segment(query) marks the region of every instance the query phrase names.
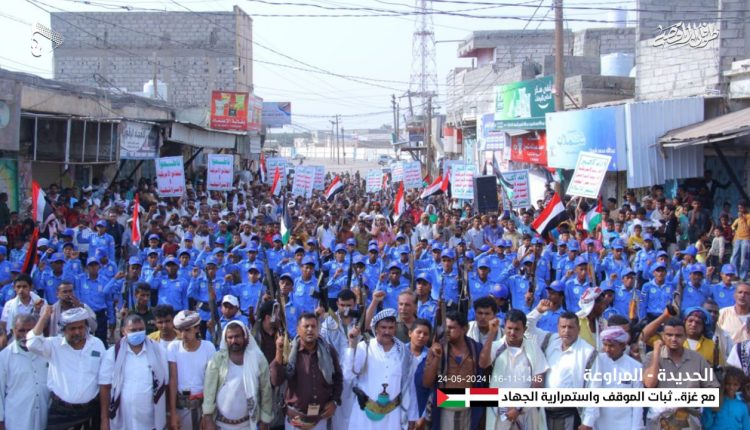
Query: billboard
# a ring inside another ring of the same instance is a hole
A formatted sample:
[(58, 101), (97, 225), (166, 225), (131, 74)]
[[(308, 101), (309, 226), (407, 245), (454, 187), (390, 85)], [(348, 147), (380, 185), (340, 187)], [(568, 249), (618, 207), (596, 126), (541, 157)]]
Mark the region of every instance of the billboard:
[(532, 133), (511, 137), (510, 161), (520, 162), (544, 166), (547, 166), (547, 151), (546, 134), (543, 130), (536, 133)]
[(291, 124), (291, 102), (263, 102), (262, 106), (262, 123), (265, 127), (272, 128), (276, 128)]
[(248, 131), (260, 131), (262, 128), (262, 121), (263, 99), (251, 94), (249, 101), (247, 128)]
[(541, 78), (497, 86), (495, 90), (495, 120), (497, 129), (503, 130), (518, 129), (545, 129), (545, 115), (555, 110), (552, 91), (553, 83), (553, 77), (547, 76)]
[(123, 121), (118, 125), (120, 144), (120, 159), (138, 160), (153, 159), (157, 157), (157, 152), (159, 144), (159, 130), (155, 125), (130, 121)]
[(249, 94), (245, 92), (212, 91), (210, 110), (210, 127), (213, 129), (222, 130), (245, 131), (248, 127), (248, 122)]

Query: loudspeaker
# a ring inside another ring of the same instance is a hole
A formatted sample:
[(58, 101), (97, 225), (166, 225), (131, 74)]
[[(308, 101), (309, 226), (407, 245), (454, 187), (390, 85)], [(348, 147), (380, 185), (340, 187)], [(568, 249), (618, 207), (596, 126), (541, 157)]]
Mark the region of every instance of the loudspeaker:
[(479, 214), (499, 211), (499, 205), (497, 189), (497, 178), (491, 174), (487, 176), (482, 176), (474, 177), (474, 210)]

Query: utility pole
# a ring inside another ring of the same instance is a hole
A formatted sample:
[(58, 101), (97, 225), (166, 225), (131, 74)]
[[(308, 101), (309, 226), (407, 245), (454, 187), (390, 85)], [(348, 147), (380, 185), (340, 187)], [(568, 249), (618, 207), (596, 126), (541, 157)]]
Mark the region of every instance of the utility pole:
[(395, 94), (392, 94), (392, 98), (391, 100), (392, 104), (393, 116), (393, 129), (394, 127), (393, 142), (394, 144), (398, 142), (398, 112), (396, 102)]
[(426, 150), (425, 162), (426, 166), (427, 174), (431, 177), (432, 169), (432, 155), (431, 134), (432, 112), (432, 94), (427, 95), (427, 101), (424, 131), (423, 135), (424, 143)]
[(156, 99), (158, 98), (157, 93), (157, 59), (156, 52), (154, 52), (153, 55), (153, 98)]
[(330, 140), (330, 158), (334, 160), (334, 144), (335, 130), (336, 122), (332, 120), (328, 120), (331, 124), (332, 128)]
[(564, 45), (563, 22), (563, 0), (555, 0), (555, 29), (554, 33), (555, 41), (555, 75), (554, 79), (555, 99), (555, 111), (564, 111), (564, 82), (565, 78), (564, 73), (564, 61), (563, 54)]
[(346, 163), (346, 150), (345, 131), (343, 127), (341, 129), (341, 141), (342, 145), (343, 161), (344, 166)]
[(336, 121), (335, 125), (336, 129), (336, 152), (337, 164), (340, 164), (340, 153), (339, 132), (339, 115), (336, 115)]

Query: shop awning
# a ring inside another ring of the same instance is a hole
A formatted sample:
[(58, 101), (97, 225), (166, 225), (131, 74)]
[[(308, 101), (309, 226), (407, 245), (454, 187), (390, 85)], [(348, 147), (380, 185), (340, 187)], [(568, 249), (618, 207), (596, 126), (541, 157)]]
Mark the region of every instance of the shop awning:
[(195, 124), (180, 122), (174, 122), (171, 128), (170, 135), (168, 140), (175, 142), (200, 148), (219, 149), (233, 149), (235, 146), (236, 136), (244, 136), (248, 133), (242, 132), (220, 131), (203, 128)]
[(694, 145), (700, 145), (723, 141), (750, 134), (750, 107), (742, 110), (727, 114), (694, 124), (676, 129), (670, 131), (660, 138), (659, 142), (663, 147), (670, 148), (677, 148)]

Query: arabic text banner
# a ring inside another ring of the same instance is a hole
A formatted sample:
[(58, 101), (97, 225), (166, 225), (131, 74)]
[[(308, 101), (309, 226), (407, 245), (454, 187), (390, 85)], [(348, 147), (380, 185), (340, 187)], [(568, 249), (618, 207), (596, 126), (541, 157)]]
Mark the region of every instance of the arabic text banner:
[(181, 156), (176, 156), (172, 157), (167, 157), (157, 158), (155, 163), (157, 180), (157, 191), (161, 197), (182, 197), (185, 193), (185, 179), (183, 159)]
[(234, 160), (234, 156), (227, 154), (208, 154), (207, 167), (207, 182), (206, 186), (207, 190), (226, 191), (232, 191)]

